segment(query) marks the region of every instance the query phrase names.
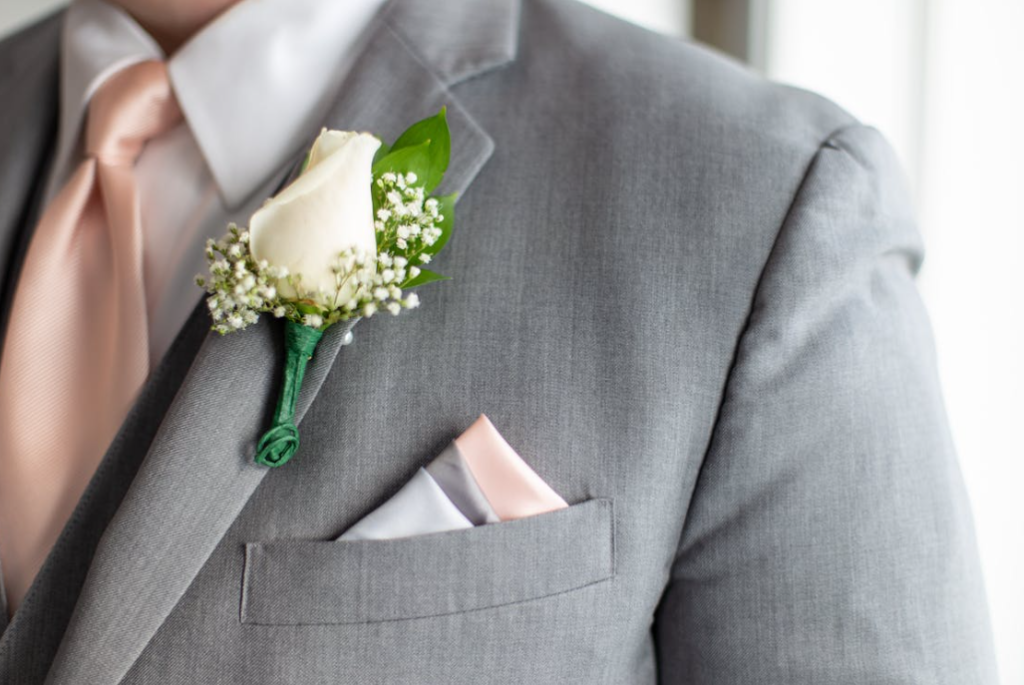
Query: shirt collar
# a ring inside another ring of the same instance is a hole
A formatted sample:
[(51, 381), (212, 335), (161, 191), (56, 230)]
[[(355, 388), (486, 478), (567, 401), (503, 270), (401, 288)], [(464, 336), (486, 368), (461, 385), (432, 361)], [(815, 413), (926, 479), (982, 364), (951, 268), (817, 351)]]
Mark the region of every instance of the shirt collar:
[[(363, 44), (365, 28), (386, 0), (242, 0), (205, 27), (168, 60), (169, 75), (189, 127), (205, 159), (226, 206), (236, 207), (299, 153), (315, 133)], [(62, 113), (58, 163), (71, 157), (90, 96), (111, 74), (137, 61), (165, 58), (161, 48), (125, 11), (102, 0), (74, 0), (67, 14), (63, 44)]]

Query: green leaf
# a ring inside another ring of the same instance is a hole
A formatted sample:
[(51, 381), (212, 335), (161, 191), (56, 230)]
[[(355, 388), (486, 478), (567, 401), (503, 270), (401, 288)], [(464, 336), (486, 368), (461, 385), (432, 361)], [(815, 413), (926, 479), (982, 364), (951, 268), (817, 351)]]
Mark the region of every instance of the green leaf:
[(392, 146), (392, 150), (398, 150), (403, 148), (420, 144), (427, 141), (432, 141), (437, 144), (439, 153), (443, 154), (444, 163), (443, 169), (447, 168), (448, 155), (450, 154), (450, 135), (446, 119), (446, 107), (442, 108), (437, 114), (426, 118), (414, 124), (401, 134)]
[(412, 171), (422, 178), (428, 173), (431, 162), (429, 148), (431, 143), (427, 141), (421, 144), (396, 150), (392, 148), (390, 152), (374, 164), (372, 168), (372, 175), (374, 179), (380, 178), (386, 172), (400, 173), (404, 174)]
[(399, 136), (391, 148), (392, 152), (426, 143), (429, 143), (429, 164), (425, 174), (417, 173), (428, 194), (440, 183), (448, 166), (450, 158), (450, 133), (446, 118), (446, 107), (442, 108), (437, 114), (415, 123)]
[(414, 278), (407, 280), (401, 287), (403, 290), (420, 286), (432, 282), (446, 280), (451, 280), (450, 277), (445, 276), (435, 272), (425, 269), (421, 269), (420, 273)]
[(305, 314), (321, 314), (321, 307), (311, 304), (304, 302), (298, 301), (300, 302), (296, 302), (296, 308), (300, 313)]
[(300, 176), (305, 173), (308, 167), (311, 157), (311, 150), (305, 154), (302, 164), (300, 168), (299, 175)]

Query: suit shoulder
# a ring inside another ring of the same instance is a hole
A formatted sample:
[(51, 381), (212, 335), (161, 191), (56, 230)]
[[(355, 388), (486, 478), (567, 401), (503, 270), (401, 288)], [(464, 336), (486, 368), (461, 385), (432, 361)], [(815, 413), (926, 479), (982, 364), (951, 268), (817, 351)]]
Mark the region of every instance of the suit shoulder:
[(824, 97), (805, 90), (772, 82), (731, 58), (695, 42), (658, 34), (604, 13), (577, 0), (524, 0), (523, 11), (525, 39), (535, 52), (534, 58), (547, 62), (541, 67), (572, 72), (576, 93), (635, 118), (650, 119), (643, 124), (658, 129), (685, 119), (738, 138), (755, 149), (759, 141), (770, 147), (793, 147), (814, 152), (832, 132), (858, 122), (852, 115)]
[(37, 66), (41, 63), (56, 62), (59, 54), (60, 33), (63, 25), (64, 10), (58, 10), (0, 40), (0, 79), (8, 79), (19, 76), (27, 70)]

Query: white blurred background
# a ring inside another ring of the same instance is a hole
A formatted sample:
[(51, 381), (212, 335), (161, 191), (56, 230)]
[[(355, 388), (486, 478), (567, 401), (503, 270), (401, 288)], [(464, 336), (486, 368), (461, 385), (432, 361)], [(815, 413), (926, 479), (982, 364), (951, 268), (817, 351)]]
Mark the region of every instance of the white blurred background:
[[(1024, 134), (1024, 0), (590, 0), (593, 5), (655, 30), (707, 42), (747, 62), (766, 76), (821, 92), (883, 131), (897, 149), (911, 178), (928, 253), (920, 282), (934, 326), (947, 404), (963, 470), (973, 504), (1004, 685), (1024, 685), (1024, 454), (1019, 431), (1024, 419), (1024, 234)], [(63, 3), (53, 0), (1, 0), (0, 36)]]

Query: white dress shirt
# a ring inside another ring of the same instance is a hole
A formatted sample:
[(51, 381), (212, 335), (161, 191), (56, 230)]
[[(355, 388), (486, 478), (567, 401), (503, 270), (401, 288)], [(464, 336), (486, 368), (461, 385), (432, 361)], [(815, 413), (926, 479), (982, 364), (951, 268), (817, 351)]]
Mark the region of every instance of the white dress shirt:
[[(274, 190), (314, 138), (347, 73), (361, 49), (366, 27), (385, 0), (243, 0), (212, 21), (168, 59), (169, 77), (184, 114), (185, 124), (147, 145), (136, 165), (144, 238), (144, 275), (149, 317), (151, 368), (158, 364), (202, 294), (193, 278), (206, 271), (204, 241), (223, 236), (230, 221), (246, 226), (250, 216)], [(62, 43), (61, 113), (56, 161), (47, 185), (47, 203), (58, 191), (81, 159), (83, 123), (90, 97), (107, 78), (128, 65), (148, 59), (167, 59), (158, 44), (122, 9), (102, 0), (74, 0), (67, 12)]]

